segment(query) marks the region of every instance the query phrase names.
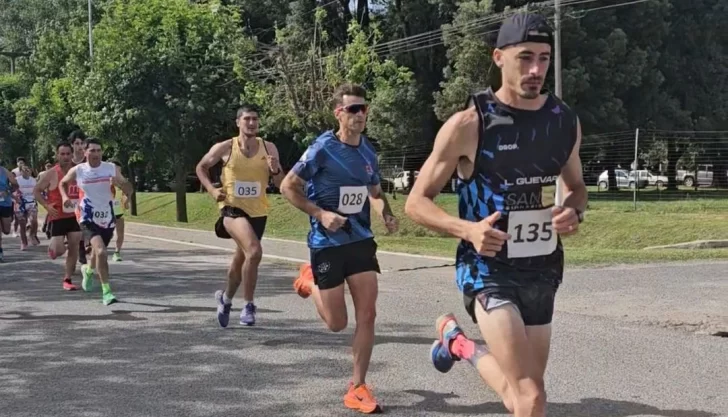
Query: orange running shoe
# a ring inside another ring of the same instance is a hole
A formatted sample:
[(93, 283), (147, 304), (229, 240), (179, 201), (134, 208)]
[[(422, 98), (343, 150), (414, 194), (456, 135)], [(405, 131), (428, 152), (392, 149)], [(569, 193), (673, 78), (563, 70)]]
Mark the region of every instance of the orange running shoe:
[(314, 284), (314, 280), (312, 270), (310, 264), (306, 263), (301, 265), (299, 272), (299, 276), (295, 280), (293, 286), (298, 295), (303, 298), (307, 298), (311, 295), (312, 291), (312, 287)]
[(350, 381), (348, 391), (344, 398), (344, 403), (347, 408), (352, 409), (367, 414), (382, 413), (382, 408), (377, 402), (369, 386), (365, 384), (360, 385), (356, 388)]

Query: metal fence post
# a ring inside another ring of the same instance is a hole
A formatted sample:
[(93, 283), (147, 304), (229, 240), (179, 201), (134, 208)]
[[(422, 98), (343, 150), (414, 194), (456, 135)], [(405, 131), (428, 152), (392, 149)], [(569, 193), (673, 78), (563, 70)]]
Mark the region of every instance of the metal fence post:
[(634, 181), (633, 198), (634, 210), (637, 211), (637, 192), (639, 185), (638, 159), (638, 154), (639, 132), (639, 128), (637, 128), (635, 132), (635, 136), (634, 159)]

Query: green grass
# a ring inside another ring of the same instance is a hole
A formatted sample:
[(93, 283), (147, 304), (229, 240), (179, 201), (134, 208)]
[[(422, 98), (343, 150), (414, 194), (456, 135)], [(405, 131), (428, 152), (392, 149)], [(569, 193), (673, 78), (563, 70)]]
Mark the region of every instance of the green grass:
[[(638, 202), (638, 208), (635, 212), (631, 201), (591, 201), (579, 234), (564, 239), (568, 265), (585, 265), (666, 261), (679, 261), (697, 259), (728, 259), (728, 249), (676, 250), (641, 250), (646, 247), (706, 239), (728, 239), (728, 199), (694, 199), (668, 202)], [(176, 223), (175, 218), (176, 213), (174, 193), (138, 193), (138, 214), (132, 221), (198, 229), (211, 230), (218, 217), (218, 210), (208, 194), (194, 193), (187, 194), (188, 216), (189, 223)], [(400, 231), (392, 236), (385, 236), (383, 226), (378, 222), (374, 221), (374, 229), (380, 248), (387, 250), (446, 256), (453, 256), (457, 243), (455, 239), (445, 237), (417, 225), (404, 215), (403, 209), (406, 196), (398, 195), (396, 199), (389, 197), (393, 209), (400, 221)], [(279, 195), (270, 195), (271, 211), (268, 219), (266, 236), (299, 240), (304, 240), (308, 232), (308, 217), (291, 206)], [(435, 201), (450, 213), (457, 214), (457, 202), (454, 195), (442, 195)]]

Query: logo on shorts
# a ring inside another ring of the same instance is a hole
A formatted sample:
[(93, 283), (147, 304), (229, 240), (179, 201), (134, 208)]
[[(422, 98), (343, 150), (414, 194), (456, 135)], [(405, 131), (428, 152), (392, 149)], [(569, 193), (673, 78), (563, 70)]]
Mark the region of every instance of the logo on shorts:
[(331, 266), (329, 262), (323, 262), (317, 266), (317, 271), (322, 274), (327, 272), (330, 270), (330, 266)]

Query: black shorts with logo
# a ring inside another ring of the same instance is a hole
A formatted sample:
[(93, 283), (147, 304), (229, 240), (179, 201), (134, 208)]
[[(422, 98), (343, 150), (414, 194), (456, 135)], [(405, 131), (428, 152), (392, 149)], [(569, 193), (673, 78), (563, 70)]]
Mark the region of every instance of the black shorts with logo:
[[(93, 237), (97, 236), (101, 237), (104, 243), (107, 248), (113, 236), (115, 230), (113, 227), (109, 228), (103, 228), (92, 222), (83, 222), (80, 226), (83, 233), (84, 241), (91, 243), (90, 242)], [(83, 241), (80, 243), (83, 244)]]
[(310, 260), (315, 284), (322, 290), (334, 288), (344, 283), (347, 277), (360, 273), (373, 271), (377, 273), (381, 273), (379, 264), (376, 255), (377, 245), (373, 238), (359, 241), (340, 246), (310, 249)]
[(538, 280), (527, 282), (520, 286), (487, 287), (472, 295), (464, 294), (465, 308), (475, 324), (477, 321), (475, 311), (475, 301), (479, 303), (486, 312), (507, 304), (512, 304), (517, 308), (523, 320), (525, 326), (532, 326), (545, 325), (552, 322), (554, 310), (556, 293), (559, 287), (558, 283), (547, 280)]
[(80, 232), (81, 229), (75, 217), (68, 218), (64, 218), (53, 220), (48, 221), (48, 229), (50, 237), (66, 236), (71, 233), (76, 232)]
[(250, 217), (246, 212), (239, 208), (228, 206), (224, 206), (220, 211), (220, 216), (215, 225), (214, 229), (217, 237), (224, 239), (230, 239), (232, 238), (224, 226), (223, 221), (225, 217), (233, 218), (233, 219), (242, 217), (247, 219), (251, 226), (258, 240), (261, 240), (265, 231), (267, 220), (267, 216), (255, 217)]
[(10, 218), (14, 217), (14, 210), (12, 206), (7, 207), (3, 206), (0, 206), (0, 218)]

